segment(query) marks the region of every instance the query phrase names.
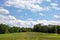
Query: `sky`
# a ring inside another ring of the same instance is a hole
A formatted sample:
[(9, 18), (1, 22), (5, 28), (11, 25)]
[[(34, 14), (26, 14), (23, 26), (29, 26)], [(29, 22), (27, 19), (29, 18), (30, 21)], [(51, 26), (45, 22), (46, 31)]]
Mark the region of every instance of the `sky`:
[(12, 26), (25, 27), (33, 27), (33, 25), (40, 24), (38, 23), (45, 25), (50, 25), (48, 24), (55, 25), (60, 25), (60, 0), (0, 0), (0, 24), (6, 24)]

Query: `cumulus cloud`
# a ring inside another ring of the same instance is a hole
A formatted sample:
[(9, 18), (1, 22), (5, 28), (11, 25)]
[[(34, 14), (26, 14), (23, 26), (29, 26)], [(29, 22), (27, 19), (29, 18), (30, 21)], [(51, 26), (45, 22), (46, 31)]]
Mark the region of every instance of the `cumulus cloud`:
[[(38, 12), (39, 14), (40, 16), (44, 16), (44, 14), (43, 13), (39, 13), (41, 11), (47, 11), (51, 9), (52, 8), (58, 10), (60, 10), (60, 8), (59, 8), (57, 3), (53, 3), (49, 4), (52, 6), (48, 7), (50, 6), (43, 7), (42, 8), (41, 3), (45, 2), (43, 1), (50, 2), (52, 1), (50, 0), (6, 0), (5, 5), (9, 7), (12, 7), (10, 6), (17, 8), (30, 10), (35, 12), (38, 11), (40, 11)], [(38, 20), (38, 18), (35, 22), (34, 20), (30, 18), (26, 20), (17, 19), (17, 18), (11, 15), (6, 16), (2, 15), (0, 15), (0, 23), (7, 24), (13, 26), (28, 27), (33, 27), (33, 25), (40, 23), (40, 24), (49, 25), (49, 24), (56, 25), (60, 25), (60, 21), (48, 20)], [(0, 14), (9, 14), (9, 11), (8, 10), (3, 8), (4, 7), (0, 7)], [(55, 15), (52, 17), (56, 18), (60, 18), (60, 15)], [(21, 18), (23, 18), (22, 15)], [(21, 11), (20, 9), (19, 12)], [(25, 16), (27, 15), (26, 13)]]
[(53, 9), (58, 10), (60, 10), (60, 8), (59, 8), (57, 3), (53, 3), (49, 4), (51, 5)]
[(39, 5), (37, 4), (40, 4), (44, 1), (50, 2), (52, 0), (7, 0), (5, 3), (6, 6), (13, 6), (17, 8), (27, 9), (35, 12), (36, 11), (42, 11), (48, 9), (43, 7), (42, 7)]
[(46, 0), (47, 2), (51, 2), (51, 0)]
[(10, 20), (15, 20), (17, 19), (13, 16), (9, 15), (8, 18)]
[(56, 18), (60, 18), (60, 15), (55, 15), (52, 17)]
[(43, 1), (41, 0), (9, 0), (4, 3), (8, 6), (13, 6), (19, 8), (32, 10), (32, 11), (37, 10), (41, 11), (42, 9), (43, 8), (38, 5), (34, 5), (37, 3), (41, 3)]
[(0, 25), (1, 23), (6, 24), (11, 26), (15, 26), (26, 27), (31, 27), (36, 23), (34, 21), (30, 20), (21, 20), (17, 19), (13, 16), (10, 15), (6, 16), (0, 15)]
[(54, 3), (49, 4), (53, 6), (58, 6), (58, 4)]
[(60, 25), (60, 21), (48, 20), (39, 20), (36, 22), (41, 23), (45, 25), (50, 25), (48, 24), (55, 25)]
[[(51, 0), (6, 0), (5, 5), (9, 7), (12, 7), (10, 6), (17, 8), (30, 10), (35, 12), (38, 11), (40, 11), (38, 12), (39, 14), (40, 16), (44, 16), (44, 14), (43, 13), (39, 13), (41, 11), (45, 11), (46, 9), (46, 11), (51, 9), (52, 6), (52, 8), (53, 8), (57, 10), (59, 10), (60, 8), (58, 8), (58, 4), (57, 3), (53, 3), (49, 4), (51, 5), (51, 7), (48, 6), (44, 7), (41, 6), (41, 3), (45, 2), (43, 1), (47, 2), (51, 2)], [(6, 16), (2, 15), (0, 15), (0, 23), (8, 24), (9, 25), (14, 26), (27, 27), (33, 27), (33, 25), (38, 24), (38, 23), (46, 25), (50, 24), (55, 25), (60, 25), (60, 21), (48, 20), (38, 20), (34, 21), (34, 20), (30, 18), (26, 20), (17, 19), (17, 18), (11, 15)], [(0, 14), (9, 14), (9, 11), (8, 10), (1, 7), (0, 8)], [(54, 18), (60, 18), (60, 15), (54, 15)], [(19, 13), (21, 11), (20, 9)], [(26, 13), (25, 16), (27, 15)], [(21, 15), (21, 17), (22, 17), (22, 16)]]
[(50, 24), (55, 25), (60, 25), (60, 21), (56, 21), (52, 20), (48, 21), (49, 20), (38, 20), (34, 21), (32, 18), (32, 20), (28, 19), (30, 20), (23, 20), (17, 19), (13, 16), (10, 15), (6, 16), (0, 15), (0, 24), (3, 23), (3, 24), (7, 24), (11, 26), (15, 26), (26, 27), (33, 27), (33, 25), (38, 24), (38, 23), (46, 25)]
[(0, 14), (9, 14), (9, 11), (8, 10), (3, 8), (4, 7), (0, 7)]
[(39, 13), (40, 16), (44, 16), (44, 14), (43, 13)]

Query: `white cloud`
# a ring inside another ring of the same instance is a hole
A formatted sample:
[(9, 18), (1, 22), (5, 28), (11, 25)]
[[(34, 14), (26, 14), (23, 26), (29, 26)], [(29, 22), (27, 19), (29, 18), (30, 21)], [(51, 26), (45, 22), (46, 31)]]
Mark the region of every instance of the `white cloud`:
[(57, 3), (53, 3), (49, 4), (51, 5), (53, 9), (58, 10), (60, 10), (60, 8), (59, 8)]
[(3, 8), (4, 7), (0, 7), (0, 14), (9, 14), (9, 11), (8, 10)]
[[(17, 18), (11, 15), (6, 16), (2, 15), (0, 15), (0, 23), (8, 24), (9, 25), (14, 26), (18, 26), (27, 27), (31, 27), (36, 24), (40, 23), (46, 25), (50, 24), (55, 25), (53, 24), (58, 25), (56, 24), (60, 25), (60, 21), (48, 20), (38, 20), (34, 21), (34, 20), (30, 18), (26, 20), (17, 19)], [(51, 7), (40, 7), (42, 6), (37, 4), (40, 4), (44, 1), (51, 2), (51, 0), (7, 0), (5, 3), (5, 5), (10, 7), (11, 6), (18, 8), (27, 9), (35, 12), (36, 11), (37, 11), (50, 10)], [(8, 10), (1, 7), (0, 8), (0, 13), (3, 14), (9, 14), (9, 11)], [(49, 4), (53, 7), (52, 8), (59, 10), (58, 5), (59, 4), (53, 3)], [(54, 18), (60, 18), (60, 15), (54, 15)], [(44, 14), (42, 13), (38, 14), (41, 16), (44, 16)], [(21, 11), (20, 9), (19, 13)], [(23, 18), (22, 15), (21, 18)], [(27, 15), (26, 13), (25, 15)]]
[(13, 26), (18, 26), (27, 27), (28, 26), (29, 27), (33, 25), (33, 21), (29, 20), (25, 21), (27, 20), (21, 20), (17, 19), (13, 16), (9, 15), (8, 16), (0, 15), (0, 23), (7, 24)]
[(9, 15), (8, 16), (0, 15), (0, 20), (8, 20), (6, 21), (11, 20), (15, 20), (17, 19), (13, 16)]
[(56, 3), (52, 3), (49, 5), (54, 6), (58, 6), (58, 4)]
[(30, 18), (28, 19), (26, 20), (28, 21), (32, 21), (34, 19)]
[(43, 13), (39, 13), (40, 16), (44, 16), (44, 14)]
[(10, 20), (15, 20), (17, 19), (13, 16), (9, 15), (8, 18)]
[(44, 10), (41, 6), (32, 4), (28, 6), (29, 8), (27, 9), (30, 9), (32, 11), (43, 11)]
[(18, 8), (22, 7), (20, 8), (24, 7), (23, 8), (31, 4), (37, 3), (41, 3), (42, 0), (9, 0), (4, 3), (7, 4), (11, 6), (20, 7)]
[(52, 17), (56, 18), (60, 18), (60, 15), (55, 15)]
[(37, 24), (38, 23), (45, 25), (50, 25), (48, 24), (55, 25), (60, 25), (60, 21), (58, 20), (59, 21), (49, 20), (37, 20)]
[(47, 6), (43, 8), (45, 9), (43, 10), (47, 11), (51, 10), (51, 7)]
[(51, 0), (46, 0), (47, 2), (51, 2)]
[[(17, 19), (13, 16), (10, 15), (6, 16), (0, 15), (0, 23), (8, 24), (9, 25), (14, 26), (27, 27), (33, 27), (33, 25), (38, 24), (38, 23), (46, 25), (50, 24), (55, 25), (60, 25), (60, 21), (56, 21), (52, 20), (48, 21), (50, 20), (38, 20), (34, 21), (33, 19), (31, 20), (23, 20)], [(12, 20), (13, 19), (15, 20)]]
[(42, 11), (47, 9), (48, 8), (44, 8), (37, 4), (40, 4), (44, 1), (50, 2), (52, 0), (7, 0), (5, 3), (6, 6), (13, 6), (17, 8), (27, 9), (35, 12), (38, 11)]

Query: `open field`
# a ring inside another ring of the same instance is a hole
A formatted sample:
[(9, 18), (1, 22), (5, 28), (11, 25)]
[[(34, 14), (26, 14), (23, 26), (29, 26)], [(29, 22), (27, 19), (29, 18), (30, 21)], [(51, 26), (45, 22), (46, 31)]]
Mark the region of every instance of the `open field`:
[(15, 33), (5, 34), (0, 34), (0, 40), (60, 40), (60, 34), (52, 34), (44, 33), (32, 32), (23, 32), (19, 33)]

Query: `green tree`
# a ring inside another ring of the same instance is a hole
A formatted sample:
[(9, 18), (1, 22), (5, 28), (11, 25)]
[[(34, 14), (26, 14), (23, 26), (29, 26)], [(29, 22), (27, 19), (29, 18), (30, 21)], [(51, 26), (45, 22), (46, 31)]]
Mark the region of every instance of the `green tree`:
[(20, 27), (18, 27), (12, 26), (14, 27), (10, 27), (9, 30), (10, 33), (20, 32)]
[(0, 34), (3, 33), (8, 33), (9, 32), (8, 29), (9, 26), (4, 24), (0, 24)]
[(37, 24), (35, 25), (34, 26), (33, 31), (37, 32), (41, 32), (42, 31), (41, 28), (42, 28), (41, 24)]
[(43, 31), (41, 32), (48, 33), (48, 26), (44, 25), (45, 26), (42, 26), (41, 30)]

